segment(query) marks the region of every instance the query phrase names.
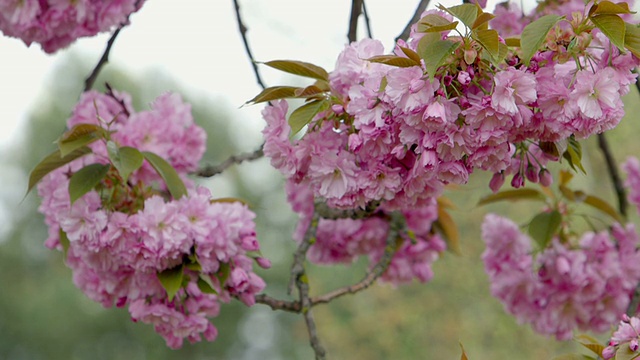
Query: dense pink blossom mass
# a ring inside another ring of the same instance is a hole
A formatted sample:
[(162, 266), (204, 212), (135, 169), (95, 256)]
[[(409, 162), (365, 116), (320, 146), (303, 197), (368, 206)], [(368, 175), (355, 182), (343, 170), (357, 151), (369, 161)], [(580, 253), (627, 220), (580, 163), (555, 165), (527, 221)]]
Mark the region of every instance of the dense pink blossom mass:
[(28, 45), (35, 42), (40, 44), (45, 52), (52, 53), (66, 47), (80, 37), (93, 36), (101, 32), (108, 31), (118, 26), (127, 24), (129, 15), (142, 7), (144, 0), (87, 0), (65, 1), (43, 0), (0, 0), (0, 30), (4, 35), (21, 39)]
[[(191, 342), (199, 341), (201, 336), (209, 340), (216, 338), (217, 330), (208, 320), (218, 315), (221, 302), (227, 302), (233, 295), (249, 306), (255, 304), (254, 295), (262, 290), (266, 284), (251, 270), (255, 257), (262, 266), (269, 266), (268, 261), (259, 257), (259, 246), (256, 237), (253, 213), (241, 202), (216, 202), (208, 189), (187, 184), (189, 194), (178, 199), (168, 198), (161, 178), (147, 162), (123, 184), (113, 168), (99, 186), (100, 191), (93, 190), (71, 204), (68, 188), (70, 176), (87, 164), (106, 163), (109, 159), (104, 141), (91, 143), (93, 152), (47, 175), (38, 187), (42, 202), (40, 209), (49, 228), (48, 248), (65, 248), (67, 264), (73, 271), (74, 282), (87, 296), (105, 306), (128, 306), (132, 319), (153, 324), (157, 332), (165, 338), (168, 346), (178, 349), (185, 338)], [(103, 94), (88, 92), (83, 95), (68, 122), (69, 127), (80, 124), (94, 124), (103, 126), (112, 132), (111, 140), (121, 146), (129, 146), (144, 151), (151, 151), (167, 160), (182, 177), (195, 169), (205, 149), (205, 133), (192, 119), (190, 107), (175, 94), (163, 94), (155, 100), (149, 111), (134, 112), (128, 95), (123, 93)], [(183, 277), (173, 298), (169, 296), (158, 275), (168, 271)]]

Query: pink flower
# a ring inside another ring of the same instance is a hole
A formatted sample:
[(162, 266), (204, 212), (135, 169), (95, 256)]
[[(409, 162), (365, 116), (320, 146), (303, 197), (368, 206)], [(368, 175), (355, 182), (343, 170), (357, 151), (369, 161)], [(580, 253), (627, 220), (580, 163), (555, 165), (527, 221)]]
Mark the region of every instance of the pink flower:
[(576, 77), (575, 87), (571, 94), (571, 100), (576, 102), (582, 114), (586, 117), (592, 119), (600, 119), (606, 111), (615, 107), (618, 103), (620, 98), (619, 91), (619, 83), (610, 80), (615, 77), (615, 72), (610, 68), (605, 68), (594, 73), (587, 70), (578, 71)]

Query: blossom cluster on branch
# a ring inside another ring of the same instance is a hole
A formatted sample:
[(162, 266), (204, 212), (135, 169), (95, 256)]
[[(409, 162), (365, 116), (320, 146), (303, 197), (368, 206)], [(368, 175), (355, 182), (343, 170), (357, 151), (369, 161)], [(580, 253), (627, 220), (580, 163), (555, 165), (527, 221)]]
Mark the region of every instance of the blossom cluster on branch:
[[(133, 320), (153, 324), (157, 332), (165, 338), (168, 346), (178, 349), (185, 338), (192, 342), (199, 341), (202, 334), (207, 340), (214, 340), (218, 332), (208, 320), (218, 315), (221, 303), (235, 297), (250, 306), (255, 302), (254, 296), (266, 285), (252, 270), (254, 260), (264, 267), (270, 267), (269, 261), (260, 256), (253, 219), (256, 215), (239, 201), (215, 200), (208, 189), (187, 182), (181, 197), (176, 192), (187, 173), (195, 170), (205, 149), (205, 132), (193, 122), (190, 106), (174, 94), (165, 94), (155, 100), (150, 111), (134, 112), (128, 94), (113, 92), (106, 95), (95, 92), (84, 93), (68, 122), (69, 132), (58, 141), (62, 152), (76, 148), (88, 153), (46, 175), (37, 187), (43, 202), (39, 209), (49, 227), (48, 247), (64, 250), (67, 264), (72, 270), (74, 283), (90, 298), (106, 307), (127, 305)], [(76, 192), (87, 183), (91, 185), (81, 197)], [(85, 175), (92, 172), (100, 175)]]
[(39, 43), (45, 52), (52, 53), (66, 47), (80, 37), (93, 36), (101, 32), (108, 31), (115, 27), (126, 25), (130, 14), (138, 10), (143, 6), (144, 0), (117, 0), (101, 1), (89, 0), (67, 1), (37, 0), (0, 0), (0, 30), (4, 35), (21, 39), (26, 44)]

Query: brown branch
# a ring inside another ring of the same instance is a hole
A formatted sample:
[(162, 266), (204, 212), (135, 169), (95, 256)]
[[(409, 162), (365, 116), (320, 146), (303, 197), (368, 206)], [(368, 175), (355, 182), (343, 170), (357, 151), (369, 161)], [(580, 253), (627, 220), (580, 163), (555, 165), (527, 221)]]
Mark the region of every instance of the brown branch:
[(358, 19), (362, 11), (363, 5), (363, 0), (352, 0), (351, 12), (350, 16), (348, 32), (347, 37), (349, 43), (353, 42), (357, 40), (357, 35)]
[(368, 38), (373, 38), (371, 26), (371, 22), (367, 9), (366, 5), (364, 0), (362, 0), (362, 9), (365, 21), (366, 31), (367, 29), (367, 34)]
[(618, 201), (618, 208), (620, 213), (625, 217), (627, 216), (627, 210), (628, 204), (626, 195), (626, 191), (624, 187), (618, 171), (617, 164), (609, 147), (608, 142), (604, 134), (598, 134), (598, 144), (605, 159), (610, 177), (612, 181)]
[(261, 145), (259, 149), (249, 153), (245, 153), (237, 155), (233, 155), (220, 164), (215, 166), (207, 166), (198, 170), (194, 175), (201, 177), (211, 177), (218, 174), (222, 172), (231, 166), (235, 164), (239, 164), (245, 161), (252, 161), (260, 158), (264, 156), (263, 149), (263, 145)]
[(273, 310), (279, 310), (296, 313), (300, 313), (301, 309), (300, 302), (296, 301), (292, 301), (280, 300), (273, 298), (265, 294), (260, 294), (255, 296), (256, 303), (263, 304), (269, 306)]
[(99, 74), (103, 67), (109, 60), (109, 55), (112, 47), (117, 37), (123, 26), (119, 26), (114, 32), (111, 36), (107, 43), (107, 45), (101, 57), (96, 65), (90, 75), (86, 78), (84, 88), (84, 92), (91, 90)]
[(250, 48), (246, 34), (248, 29), (243, 22), (240, 12), (240, 8), (238, 0), (232, 0), (235, 6), (235, 10), (238, 27), (240, 34), (242, 38), (245, 50), (249, 58), (252, 65), (256, 80), (262, 89), (265, 89), (266, 87), (261, 77), (257, 64)]
[(403, 30), (400, 35), (398, 35), (395, 39), (396, 42), (401, 39), (406, 41), (410, 34), (411, 26), (419, 20), (421, 15), (426, 9), (429, 4), (429, 0), (421, 0), (416, 9), (413, 16), (409, 21)]

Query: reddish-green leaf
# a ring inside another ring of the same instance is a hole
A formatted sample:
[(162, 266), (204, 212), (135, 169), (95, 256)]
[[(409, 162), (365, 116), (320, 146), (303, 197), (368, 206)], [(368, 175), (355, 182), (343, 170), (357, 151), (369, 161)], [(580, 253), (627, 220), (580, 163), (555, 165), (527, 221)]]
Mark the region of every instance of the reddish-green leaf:
[(327, 100), (323, 99), (324, 100), (315, 100), (301, 106), (292, 112), (290, 116), (288, 121), (291, 128), (291, 136), (293, 136), (299, 132), (302, 128), (312, 121), (315, 116), (319, 113), (328, 109), (330, 104)]
[(521, 42), (519, 38), (506, 38), (505, 41), (506, 45), (510, 47), (519, 47), (521, 46)]
[(366, 59), (371, 62), (377, 63), (381, 63), (387, 65), (398, 67), (407, 67), (420, 66), (420, 62), (416, 62), (415, 60), (405, 57), (398, 56), (394, 55), (380, 55), (376, 56)]
[(84, 195), (95, 188), (106, 175), (110, 169), (110, 165), (100, 164), (90, 164), (80, 169), (71, 176), (68, 187), (71, 204)]
[(602, 199), (596, 196), (592, 195), (587, 195), (584, 199), (584, 203), (590, 205), (590, 206), (603, 212), (612, 217), (613, 219), (622, 224), (626, 222), (622, 217), (617, 211), (617, 210), (608, 203)]
[(509, 201), (528, 200), (532, 200), (545, 201), (545, 197), (539, 190), (524, 188), (516, 189), (501, 191), (497, 193), (488, 195), (480, 199), (478, 203), (479, 206), (485, 205), (501, 201)]
[(414, 51), (411, 49), (403, 47), (399, 47), (402, 52), (409, 58), (413, 60), (419, 64), (421, 63), (421, 59), (419, 55)]
[(170, 193), (175, 200), (187, 195), (187, 190), (182, 180), (174, 168), (165, 160), (161, 157), (151, 152), (142, 152), (143, 156), (161, 177), (165, 182)]
[(273, 68), (289, 73), (296, 75), (313, 78), (316, 79), (329, 81), (329, 76), (326, 70), (316, 65), (305, 62), (300, 61), (288, 60), (272, 60), (274, 61), (265, 62), (264, 64)]
[(70, 153), (91, 143), (99, 139), (104, 138), (106, 133), (101, 127), (91, 124), (78, 124), (63, 134), (57, 141), (61, 156), (63, 157)]
[(418, 25), (418, 32), (436, 32), (449, 31), (454, 29), (457, 27), (458, 21), (450, 21), (444, 17), (437, 14), (428, 14), (419, 20)]
[(529, 64), (530, 60), (544, 42), (549, 32), (563, 17), (556, 15), (549, 14), (542, 17), (527, 25), (522, 31), (520, 43), (521, 43), (522, 59), (525, 65)]
[(304, 88), (298, 88), (294, 93), (296, 98), (307, 98), (317, 96), (322, 94), (326, 91), (321, 88), (315, 85), (311, 85)]
[(466, 354), (465, 350), (462, 344), (463, 343), (459, 343), (461, 350), (461, 356), (460, 360), (468, 360), (468, 358)]
[(157, 276), (163, 287), (167, 293), (168, 299), (170, 301), (172, 301), (174, 297), (182, 286), (183, 277), (184, 275), (183, 271), (183, 267), (184, 266), (180, 265), (173, 268), (162, 271), (157, 273)]
[(91, 153), (91, 149), (87, 147), (82, 147), (70, 153), (63, 157), (60, 156), (60, 151), (57, 150), (46, 157), (31, 171), (29, 179), (28, 188), (26, 193), (28, 194), (39, 181), (51, 172), (87, 154)]
[(580, 169), (586, 175), (586, 171), (581, 163), (582, 154), (581, 145), (572, 135), (568, 140), (566, 151), (563, 153), (563, 157), (568, 160), (569, 164), (574, 171), (577, 171), (576, 168)]
[(606, 1), (601, 1), (591, 7), (589, 11), (589, 17), (596, 15), (603, 14), (627, 14), (636, 13), (629, 9), (629, 5), (624, 2), (614, 3), (610, 1), (604, 0)]
[(595, 15), (590, 18), (594, 25), (600, 29), (618, 49), (624, 52), (625, 46), (625, 38), (626, 28), (624, 20), (620, 16), (613, 14), (601, 14), (599, 15)]
[(496, 16), (490, 13), (488, 13), (484, 12), (479, 15), (471, 26), (472, 30), (481, 29), (483, 30), (488, 28), (488, 22), (494, 18)]
[(448, 245), (447, 249), (458, 255), (461, 255), (461, 251), (460, 244), (459, 235), (457, 227), (452, 217), (448, 213), (445, 209), (445, 207), (439, 204), (438, 209), (438, 218), (434, 225), (437, 231), (439, 231), (443, 236)]
[(252, 103), (259, 103), (288, 98), (292, 98), (296, 97), (295, 92), (302, 88), (297, 87), (287, 86), (275, 86), (273, 87), (269, 87), (265, 89), (251, 100), (247, 101), (247, 104)]
[(533, 218), (529, 225), (528, 231), (531, 236), (539, 245), (541, 250), (545, 248), (559, 229), (562, 221), (562, 216), (558, 211), (554, 210), (553, 211), (540, 213)]

